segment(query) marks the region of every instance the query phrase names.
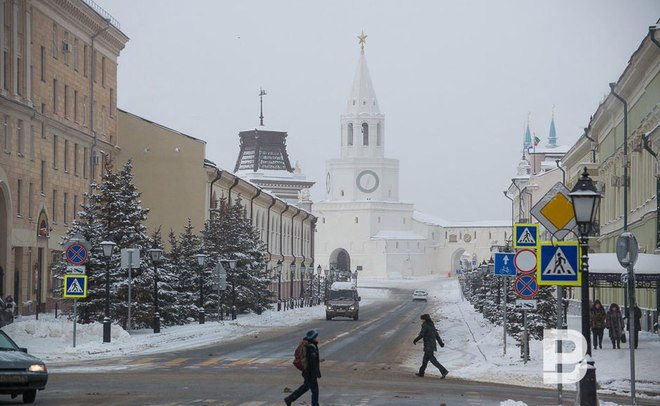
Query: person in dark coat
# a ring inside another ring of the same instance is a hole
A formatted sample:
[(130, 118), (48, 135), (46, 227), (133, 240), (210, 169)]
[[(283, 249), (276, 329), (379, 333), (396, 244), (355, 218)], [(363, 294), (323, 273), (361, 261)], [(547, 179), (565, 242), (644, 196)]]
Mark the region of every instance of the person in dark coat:
[(321, 378), (319, 351), (317, 338), (319, 333), (314, 330), (309, 330), (303, 340), (305, 345), (303, 348), (303, 367), (302, 374), (304, 381), (302, 385), (284, 399), (285, 404), (289, 406), (302, 395), (309, 390), (311, 391), (311, 406), (319, 406), (319, 395), (318, 378)]
[(606, 326), (608, 329), (610, 338), (614, 349), (620, 349), (620, 345), (621, 337), (625, 332), (624, 328), (625, 326), (623, 320), (622, 314), (619, 307), (617, 303), (612, 303), (609, 308), (606, 319)]
[(593, 335), (593, 349), (602, 348), (602, 343), (604, 331), (607, 315), (599, 300), (595, 300), (590, 313), (591, 327)]
[(413, 340), (413, 344), (416, 344), (419, 340), (423, 340), (424, 346), (423, 350), (424, 352), (422, 363), (418, 373), (415, 374), (419, 377), (424, 377), (425, 371), (429, 361), (441, 371), (441, 379), (444, 379), (448, 373), (448, 370), (435, 358), (434, 353), (437, 349), (436, 344), (436, 340), (443, 348), (444, 344), (441, 339), (433, 322), (428, 314), (424, 314), (419, 318), (423, 321), (420, 332), (417, 337)]
[[(638, 339), (639, 335), (639, 331), (641, 331), (641, 309), (635, 304), (633, 313), (634, 315), (634, 329), (633, 334), (629, 336), (631, 340), (634, 338), (634, 348), (637, 349), (639, 341)], [(625, 317), (628, 318), (629, 314), (628, 309), (626, 309), (626, 313)], [(630, 332), (630, 324), (626, 322), (628, 331)], [(633, 341), (631, 341), (629, 345), (633, 345)]]

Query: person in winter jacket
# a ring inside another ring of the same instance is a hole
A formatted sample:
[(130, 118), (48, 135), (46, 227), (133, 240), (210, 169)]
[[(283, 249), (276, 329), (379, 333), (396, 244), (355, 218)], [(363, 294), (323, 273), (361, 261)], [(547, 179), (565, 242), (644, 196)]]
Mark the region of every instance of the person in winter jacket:
[(599, 300), (595, 300), (590, 313), (591, 327), (593, 335), (593, 349), (602, 348), (602, 343), (604, 331), (607, 315), (600, 301)]
[(424, 377), (425, 371), (429, 361), (441, 371), (441, 379), (444, 379), (448, 373), (448, 370), (435, 358), (434, 353), (437, 349), (436, 344), (436, 340), (443, 348), (444, 344), (441, 339), (433, 322), (428, 314), (424, 314), (419, 318), (423, 321), (420, 332), (417, 337), (413, 340), (413, 344), (416, 344), (419, 340), (423, 340), (424, 346), (423, 350), (424, 352), (422, 363), (418, 373), (415, 374), (419, 377)]
[(621, 336), (624, 334), (624, 324), (622, 314), (619, 307), (617, 303), (612, 303), (609, 308), (606, 319), (606, 326), (609, 331), (609, 336), (612, 342), (613, 349), (619, 349), (620, 347)]
[[(630, 335), (630, 339), (635, 341), (632, 341), (631, 341), (630, 345), (633, 345), (634, 342), (634, 348), (637, 349), (639, 341), (638, 339), (639, 335), (639, 331), (641, 331), (641, 310), (636, 304), (633, 309), (634, 319), (634, 330), (632, 335)], [(628, 318), (629, 314), (628, 309), (626, 309), (626, 313), (625, 317)], [(630, 324), (626, 323), (628, 331), (630, 331)]]
[(317, 340), (318, 332), (314, 330), (309, 330), (303, 340), (304, 344), (302, 361), (303, 365), (302, 375), (304, 380), (303, 384), (288, 396), (284, 400), (285, 404), (289, 406), (302, 395), (309, 390), (311, 391), (311, 406), (319, 406), (319, 395), (318, 378), (321, 378), (319, 353)]

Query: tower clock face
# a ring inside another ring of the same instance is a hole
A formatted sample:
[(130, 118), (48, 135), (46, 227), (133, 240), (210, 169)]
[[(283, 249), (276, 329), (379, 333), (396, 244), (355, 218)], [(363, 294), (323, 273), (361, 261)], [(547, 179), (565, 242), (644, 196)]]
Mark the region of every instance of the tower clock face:
[(379, 183), (379, 177), (374, 171), (370, 170), (364, 170), (357, 175), (356, 182), (358, 189), (365, 193), (371, 193), (378, 189)]

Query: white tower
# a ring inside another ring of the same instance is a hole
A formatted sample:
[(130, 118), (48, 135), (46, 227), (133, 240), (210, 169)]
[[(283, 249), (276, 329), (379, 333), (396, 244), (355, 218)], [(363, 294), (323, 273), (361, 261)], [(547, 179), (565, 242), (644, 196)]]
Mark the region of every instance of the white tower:
[[(359, 37), (361, 49), (358, 65), (349, 96), (345, 113), (341, 115), (340, 157), (326, 161), (326, 200), (313, 204), (318, 218), (315, 246), (315, 263), (322, 266), (347, 271), (357, 271), (365, 277), (389, 278), (414, 273), (414, 268), (427, 270), (422, 258), (426, 240), (412, 231), (413, 204), (399, 203), (399, 164), (397, 159), (385, 158), (385, 143), (384, 116), (380, 111), (367, 66), (364, 50), (366, 36), (363, 32)], [(412, 265), (417, 258), (418, 266)]]

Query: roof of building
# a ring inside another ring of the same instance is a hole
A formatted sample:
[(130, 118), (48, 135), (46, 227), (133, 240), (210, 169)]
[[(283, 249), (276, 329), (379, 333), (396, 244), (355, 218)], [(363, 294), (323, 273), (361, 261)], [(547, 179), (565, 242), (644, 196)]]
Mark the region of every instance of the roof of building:
[(504, 227), (511, 227), (511, 220), (499, 220), (477, 221), (450, 221), (424, 213), (415, 210), (413, 214), (413, 219), (420, 222), (428, 224), (436, 225), (447, 228), (481, 228)]
[(349, 96), (346, 114), (357, 115), (364, 113), (373, 114), (380, 114), (375, 92), (370, 76), (365, 57), (364, 52), (361, 52), (359, 61), (352, 85), (351, 92)]
[(234, 168), (234, 172), (241, 170), (250, 170), (256, 172), (262, 170), (269, 170), (287, 172), (293, 172), (293, 171), (286, 148), (286, 142), (287, 132), (270, 130), (260, 127), (254, 129), (239, 132), (240, 142), (240, 151)]

